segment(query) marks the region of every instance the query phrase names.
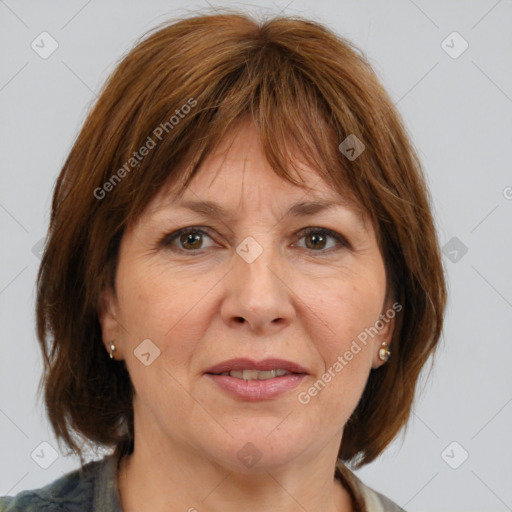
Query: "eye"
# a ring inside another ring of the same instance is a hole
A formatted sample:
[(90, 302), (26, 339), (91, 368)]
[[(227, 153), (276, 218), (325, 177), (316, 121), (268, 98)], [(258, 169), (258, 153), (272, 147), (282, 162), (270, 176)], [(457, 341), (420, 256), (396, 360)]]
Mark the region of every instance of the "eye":
[[(184, 252), (193, 253), (213, 246), (211, 244), (205, 247), (204, 243), (205, 239), (213, 240), (204, 229), (192, 226), (192, 227), (183, 228), (165, 236), (161, 239), (158, 245), (173, 250)], [(309, 227), (300, 231), (297, 235), (299, 240), (305, 239), (305, 245), (296, 245), (315, 252), (329, 252), (336, 250), (336, 246), (350, 248), (350, 245), (343, 236), (336, 232), (325, 228)]]
[[(331, 252), (331, 249), (336, 248), (336, 245), (349, 248), (350, 246), (343, 236), (331, 230), (324, 228), (309, 227), (302, 230), (299, 234), (299, 240), (305, 239), (305, 246), (301, 246), (313, 251), (320, 252)], [(331, 239), (331, 243), (329, 245), (329, 239)]]
[(159, 242), (159, 246), (175, 248), (179, 251), (188, 252), (195, 252), (201, 249), (206, 249), (203, 245), (204, 237), (206, 237), (211, 240), (211, 237), (202, 229), (195, 227), (187, 227), (189, 228), (184, 228), (167, 235)]

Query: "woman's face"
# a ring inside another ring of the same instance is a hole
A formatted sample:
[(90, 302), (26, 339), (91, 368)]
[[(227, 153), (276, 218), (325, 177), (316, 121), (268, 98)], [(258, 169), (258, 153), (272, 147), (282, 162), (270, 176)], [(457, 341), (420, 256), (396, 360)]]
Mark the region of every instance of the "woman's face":
[[(377, 356), (380, 343), (390, 339), (393, 322), (378, 322), (390, 305), (384, 303), (386, 284), (384, 265), (371, 224), (339, 202), (342, 198), (308, 168), (301, 173), (310, 189), (300, 188), (276, 176), (265, 159), (254, 127), (247, 123), (237, 130), (235, 139), (210, 156), (179, 201), (169, 191), (158, 196), (122, 240), (116, 277), (116, 295), (106, 292), (100, 317), (106, 347), (114, 340), (117, 359), (125, 359), (135, 390), (135, 447), (149, 440), (161, 450), (168, 448), (202, 456), (238, 471), (256, 471), (309, 460), (317, 453), (337, 454), (343, 427), (359, 401), (371, 369), (382, 364)], [(290, 371), (282, 377), (254, 371), (258, 369)], [(204, 207), (209, 202), (216, 203), (225, 216)], [(330, 208), (306, 205), (314, 202), (334, 202)], [(178, 230), (192, 227), (188, 233), (179, 235)]]

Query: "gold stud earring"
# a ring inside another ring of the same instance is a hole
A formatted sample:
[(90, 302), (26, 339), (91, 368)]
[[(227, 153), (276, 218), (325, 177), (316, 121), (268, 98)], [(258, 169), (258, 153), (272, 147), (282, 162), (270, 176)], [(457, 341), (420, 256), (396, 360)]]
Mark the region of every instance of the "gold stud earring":
[(378, 355), (380, 360), (386, 362), (388, 361), (391, 354), (391, 353), (388, 349), (388, 344), (385, 342), (383, 342), (379, 351)]
[(110, 346), (110, 354), (109, 354), (111, 359), (114, 359), (114, 353), (116, 349), (116, 348), (113, 341), (111, 341)]

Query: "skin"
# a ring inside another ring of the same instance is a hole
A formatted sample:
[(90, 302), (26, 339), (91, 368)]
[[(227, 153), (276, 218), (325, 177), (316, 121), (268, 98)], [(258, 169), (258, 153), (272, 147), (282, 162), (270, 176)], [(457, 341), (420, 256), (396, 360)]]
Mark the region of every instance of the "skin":
[[(100, 320), (106, 350), (114, 339), (116, 359), (125, 359), (136, 393), (134, 401), (135, 452), (122, 460), (119, 473), (119, 491), (125, 512), (144, 510), (161, 511), (238, 511), (251, 502), (251, 510), (260, 511), (353, 511), (347, 490), (332, 476), (345, 424), (359, 401), (371, 370), (384, 363), (377, 357), (381, 342), (391, 340), (393, 319), (379, 331), (307, 405), (299, 402), (298, 395), (312, 386), (350, 347), (353, 340), (392, 306), (384, 302), (386, 286), (385, 266), (371, 224), (344, 205), (303, 217), (284, 217), (289, 206), (298, 201), (340, 199), (339, 195), (323, 182), (312, 169), (301, 167), (301, 175), (310, 189), (304, 190), (275, 175), (265, 158), (255, 127), (246, 121), (205, 162), (182, 198), (177, 200), (170, 189), (161, 192), (122, 239), (116, 278), (116, 294), (106, 289), (101, 297)], [(234, 357), (248, 357), (256, 360), (277, 357), (297, 362), (310, 372), (298, 388), (271, 400), (252, 402), (228, 395), (203, 373), (211, 366)], [(222, 220), (178, 207), (186, 199), (218, 202), (232, 213)], [(254, 238), (264, 250), (252, 263), (247, 263), (235, 250), (248, 235)], [(148, 337), (161, 352), (149, 366), (143, 365), (133, 352)], [(158, 244), (163, 237), (190, 225), (208, 232), (197, 240), (178, 237), (167, 246)], [(344, 236), (350, 248), (330, 237), (318, 240), (319, 233), (300, 234), (305, 227), (328, 228)], [(249, 442), (255, 446), (262, 458), (249, 468), (236, 455)]]

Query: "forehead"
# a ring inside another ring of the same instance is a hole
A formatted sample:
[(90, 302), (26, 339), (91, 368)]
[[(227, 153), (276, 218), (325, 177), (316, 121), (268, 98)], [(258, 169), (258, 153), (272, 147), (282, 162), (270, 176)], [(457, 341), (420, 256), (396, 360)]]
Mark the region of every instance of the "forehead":
[(301, 185), (294, 184), (278, 174), (267, 161), (260, 138), (255, 126), (248, 122), (242, 122), (236, 129), (232, 129), (215, 150), (206, 157), (187, 186), (181, 190), (182, 179), (171, 181), (155, 196), (149, 209), (151, 214), (173, 205), (180, 204), (204, 203), (211, 208), (213, 201), (218, 204), (217, 211), (224, 214), (223, 205), (230, 209), (236, 207), (247, 207), (273, 203), (288, 207), (292, 202), (298, 205), (293, 211), (305, 213), (308, 207), (298, 203), (315, 202), (319, 204), (308, 206), (311, 213), (321, 210), (320, 203), (332, 205), (336, 203), (363, 215), (364, 211), (349, 194), (341, 194), (323, 178), (318, 171), (296, 160), (292, 163), (294, 168), (289, 170), (289, 175)]
[[(163, 195), (145, 219), (151, 225), (165, 225), (168, 219), (176, 217), (182, 219), (190, 218), (213, 219), (220, 221), (226, 226), (232, 226), (248, 219), (261, 219), (265, 217), (275, 220), (295, 219), (305, 221), (309, 217), (313, 218), (316, 214), (322, 214), (331, 219), (348, 223), (363, 236), (369, 235), (373, 236), (372, 224), (369, 220), (367, 215), (341, 195), (337, 195), (331, 188), (319, 189), (318, 185), (309, 189), (304, 189), (290, 183), (285, 182), (291, 189), (277, 191), (273, 190), (267, 191), (265, 195), (261, 195), (262, 189), (255, 195), (244, 196), (238, 192), (230, 193), (227, 189), (222, 193), (217, 195), (213, 189), (207, 189), (198, 193), (191, 187), (186, 188), (180, 198), (170, 195)], [(278, 176), (279, 180), (286, 181)]]

